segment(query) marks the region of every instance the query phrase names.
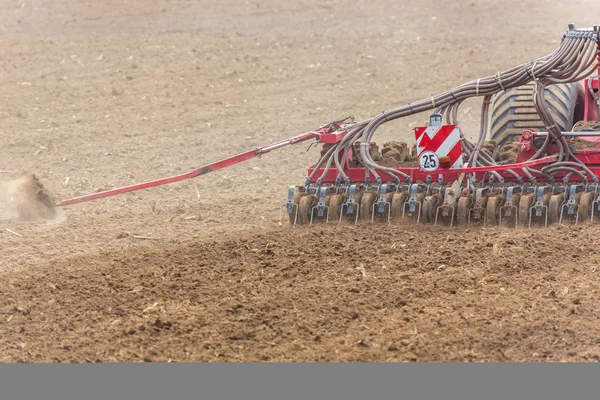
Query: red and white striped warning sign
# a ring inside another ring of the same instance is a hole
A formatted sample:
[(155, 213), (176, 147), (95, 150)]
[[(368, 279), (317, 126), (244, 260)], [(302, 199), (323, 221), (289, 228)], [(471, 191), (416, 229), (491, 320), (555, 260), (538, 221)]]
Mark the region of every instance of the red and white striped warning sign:
[(462, 147), (460, 141), (460, 131), (457, 125), (431, 125), (426, 127), (418, 127), (414, 128), (417, 145), (417, 152), (420, 166), (422, 170), (429, 171), (436, 171), (440, 166), (440, 158), (450, 158), (450, 169), (463, 168)]

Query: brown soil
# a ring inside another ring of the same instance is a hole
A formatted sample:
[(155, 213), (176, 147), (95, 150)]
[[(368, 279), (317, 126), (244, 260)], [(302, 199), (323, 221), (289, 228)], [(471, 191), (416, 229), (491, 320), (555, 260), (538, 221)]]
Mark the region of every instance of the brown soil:
[(598, 143), (582, 139), (575, 138), (567, 139), (567, 141), (569, 145), (573, 150), (594, 149), (598, 149)]
[(406, 142), (398, 142), (394, 141), (385, 143), (384, 144), (381, 151), (381, 159), (379, 160), (379, 164), (386, 167), (397, 168), (401, 168), (418, 167), (418, 161), (410, 154), (410, 150)]
[[(500, 158), (503, 164), (511, 163), (515, 163), (518, 154), (519, 146), (520, 141), (514, 141), (508, 143), (501, 148)], [(575, 138), (568, 138), (567, 142), (571, 148), (575, 151), (585, 149), (598, 149), (598, 143), (581, 139)]]
[(600, 131), (600, 121), (579, 121), (574, 125), (572, 130), (575, 131)]
[(511, 163), (515, 163), (517, 158), (518, 153), (520, 144), (520, 141), (513, 141), (508, 143), (501, 148), (500, 157), (503, 164)]
[(542, 361), (600, 361), (598, 330), (600, 240), (599, 227), (556, 227), (546, 230), (452, 230), (445, 228), (370, 225), (300, 228), (266, 232), (241, 232), (220, 238), (139, 248), (96, 255), (75, 256), (47, 267), (4, 274), (0, 287), (5, 299), (0, 316), (3, 322), (0, 338), (0, 359), (5, 361), (46, 362), (147, 361)]
[[(0, 354), (1, 362), (167, 360), (598, 360), (598, 228), (554, 228), (544, 231), (451, 230), (446, 228), (385, 226), (280, 228), (279, 208), (290, 185), (301, 184), (320, 150), (302, 143), (196, 179), (59, 209), (67, 217), (52, 225), (0, 222)], [(11, 182), (23, 171), (32, 172), (60, 199), (178, 174), (237, 153), (304, 132), (353, 113), (360, 120), (555, 51), (568, 22), (591, 26), (600, 12), (600, 2), (549, 0), (541, 3), (513, 0), (392, 2), (381, 0), (353, 3), (351, 12), (342, 0), (282, 2), (278, 0), (202, 2), (188, 0), (120, 1), (41, 0), (32, 2), (4, 2), (0, 7), (1, 44), (0, 181)], [(429, 115), (416, 115), (384, 125), (373, 138), (379, 143), (403, 141), (413, 145), (413, 127), (427, 123)], [(478, 131), (480, 101), (465, 101), (457, 114), (465, 136)]]
[(414, 168), (419, 167), (418, 160), (411, 160), (401, 161), (399, 160), (400, 156), (396, 154), (389, 154), (391, 155), (382, 156), (382, 159), (378, 163), (384, 167), (397, 168)]
[[(364, 163), (360, 151), (360, 141), (356, 141), (353, 145), (353, 155), (352, 159), (349, 163), (350, 167), (356, 168), (359, 167), (363, 167)], [(377, 143), (372, 141), (369, 145), (369, 152), (373, 160), (377, 162), (381, 161), (381, 152)]]

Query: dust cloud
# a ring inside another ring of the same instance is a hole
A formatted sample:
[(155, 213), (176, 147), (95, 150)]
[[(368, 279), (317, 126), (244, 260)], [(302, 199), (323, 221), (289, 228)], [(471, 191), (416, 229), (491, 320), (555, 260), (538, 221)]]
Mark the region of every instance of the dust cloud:
[(57, 217), (57, 213), (54, 196), (48, 191), (34, 174), (28, 173), (14, 180), (5, 182), (0, 182), (0, 221), (10, 221), (14, 220), (32, 222), (41, 222), (53, 220)]

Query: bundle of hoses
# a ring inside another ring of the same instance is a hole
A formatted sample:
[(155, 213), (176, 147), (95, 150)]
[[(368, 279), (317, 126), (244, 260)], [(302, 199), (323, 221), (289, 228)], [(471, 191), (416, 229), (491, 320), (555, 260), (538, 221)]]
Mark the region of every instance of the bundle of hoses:
[[(543, 144), (531, 159), (536, 159), (542, 156), (550, 143), (555, 143), (558, 148), (558, 159), (540, 170), (529, 167), (522, 169), (529, 181), (536, 184), (535, 175), (541, 175), (551, 180), (554, 174), (565, 171), (567, 175), (578, 174), (585, 182), (590, 178), (598, 184), (598, 179), (586, 165), (575, 156), (550, 113), (544, 95), (545, 86), (553, 84), (577, 82), (591, 75), (598, 66), (597, 56), (600, 48), (600, 31), (596, 25), (594, 28), (572, 29), (563, 35), (559, 48), (549, 55), (498, 73), (492, 76), (471, 81), (438, 95), (383, 112), (371, 119), (355, 123), (343, 139), (324, 154), (317, 164), (312, 175), (307, 178), (306, 184), (312, 181), (320, 168), (325, 169), (317, 180), (317, 186), (333, 166), (338, 170), (337, 182), (351, 183), (343, 168), (355, 141), (360, 141), (360, 154), (366, 170), (365, 182), (369, 184), (369, 173), (376, 177), (377, 183), (382, 183), (378, 172), (384, 172), (393, 177), (395, 183), (400, 184), (401, 179), (412, 184), (409, 176), (396, 169), (383, 166), (376, 163), (370, 153), (370, 144), (375, 131), (382, 125), (390, 121), (426, 111), (433, 110), (444, 115), (448, 124), (456, 124), (458, 106), (466, 99), (483, 96), (479, 138), (473, 143), (463, 137), (460, 142), (469, 164), (473, 166), (485, 166), (496, 165), (494, 159), (486, 152), (482, 150), (487, 134), (488, 116), (490, 101), (493, 95), (504, 90), (534, 82), (533, 100), (537, 111), (548, 132)], [(507, 171), (521, 183), (526, 179), (511, 169)], [(500, 179), (500, 175), (494, 171), (490, 173)]]

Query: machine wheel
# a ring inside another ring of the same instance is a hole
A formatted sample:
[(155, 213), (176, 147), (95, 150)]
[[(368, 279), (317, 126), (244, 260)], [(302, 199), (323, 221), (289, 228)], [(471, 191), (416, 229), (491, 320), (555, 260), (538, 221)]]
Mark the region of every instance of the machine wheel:
[(506, 203), (502, 206), (508, 206), (517, 207), (511, 209), (511, 215), (509, 216), (506, 215), (506, 210), (500, 209), (501, 215), (501, 221), (502, 226), (509, 227), (516, 227), (518, 223), (519, 219), (519, 206), (521, 195), (517, 193), (512, 195), (511, 204)]
[[(353, 223), (356, 221), (357, 212), (360, 216), (360, 206), (361, 202), (364, 192), (360, 192), (356, 192), (354, 196), (354, 202), (355, 202), (352, 213), (348, 215), (348, 210), (346, 206), (340, 208), (340, 215), (342, 212), (344, 213), (341, 218), (340, 221), (344, 222), (345, 221)], [(345, 202), (348, 199), (346, 198)]]
[[(571, 216), (573, 221), (574, 222), (575, 222), (575, 218), (578, 212), (579, 206), (580, 202), (581, 204), (581, 199), (584, 193), (585, 192), (580, 192), (575, 194), (576, 209), (575, 213), (576, 214)], [(566, 218), (568, 218), (568, 214), (563, 214), (563, 219)]]
[(487, 202), (486, 209), (486, 224), (491, 225), (497, 225), (499, 220), (498, 219), (499, 207), (504, 203), (504, 197), (500, 195), (496, 195), (498, 196), (493, 196), (489, 197)]
[[(532, 96), (534, 84), (530, 83), (523, 86), (507, 89), (495, 95), (490, 108), (490, 128), (491, 139), (496, 141), (502, 147), (509, 142), (517, 140), (525, 129), (534, 129), (541, 132), (546, 130), (535, 109)], [(550, 113), (560, 129), (569, 132), (575, 123), (583, 119), (584, 100), (584, 91), (582, 85), (578, 83), (555, 84), (547, 86), (545, 90), (545, 97)]]
[(527, 194), (522, 196), (519, 202), (519, 207), (518, 218), (520, 225), (527, 227), (529, 223), (529, 213), (530, 209), (533, 205), (536, 197), (532, 194)]
[[(328, 214), (330, 211), (329, 207), (328, 209), (330, 203), (331, 195), (326, 195), (325, 198), (325, 206), (328, 208), (325, 208), (323, 216), (319, 217), (317, 211), (315, 210), (312, 216), (312, 223), (319, 223), (317, 222), (325, 223), (327, 222)], [(314, 204), (316, 206), (317, 206), (319, 201), (319, 196), (315, 195), (316, 200)], [(309, 211), (308, 217), (309, 219), (309, 224), (311, 215)]]
[[(542, 211), (542, 215), (539, 217), (533, 213), (532, 217), (532, 225), (545, 226), (551, 223), (550, 210), (549, 204), (550, 200), (553, 195), (549, 193), (545, 193), (542, 198), (542, 205), (547, 207)], [(536, 196), (534, 194), (532, 206), (535, 205), (536, 200)]]
[(461, 196), (458, 200), (456, 214), (456, 224), (459, 226), (467, 226), (469, 219), (469, 215), (472, 198), (468, 196)]
[(434, 224), (435, 220), (437, 208), (441, 205), (442, 201), (441, 195), (437, 194), (425, 197), (422, 204), (423, 210), (422, 223), (429, 223)]
[(366, 192), (362, 197), (360, 204), (360, 214), (359, 218), (363, 221), (371, 220), (371, 212), (372, 206), (375, 201), (376, 197), (374, 193), (370, 192)]
[[(426, 197), (426, 193), (422, 192), (421, 193), (417, 193), (416, 198), (417, 198), (417, 202), (421, 204), (422, 205)], [(420, 209), (421, 215), (421, 220), (423, 217), (423, 212), (424, 212), (423, 208)], [(416, 220), (417, 213), (414, 214), (415, 220)]]
[(306, 224), (306, 225), (310, 224), (310, 213), (313, 207), (317, 202), (317, 197), (313, 194), (302, 197), (300, 200), (298, 212), (297, 223), (300, 224)]
[(472, 209), (471, 222), (483, 223), (485, 215), (486, 207), (488, 199), (487, 196), (482, 196), (475, 199), (475, 203)]
[(397, 192), (393, 194), (391, 205), (391, 216), (392, 220), (399, 220), (402, 218), (402, 214), (404, 205), (408, 198), (408, 192)]
[(356, 219), (356, 214), (358, 213), (360, 217), (360, 208), (363, 196), (366, 193), (363, 191), (360, 192), (356, 193), (355, 194), (354, 200), (356, 204), (355, 205), (353, 213), (351, 214), (352, 220), (353, 223)]
[(382, 220), (386, 222), (388, 221), (388, 212), (391, 220), (391, 206), (394, 194), (393, 192), (391, 193), (387, 193), (385, 199), (386, 203), (390, 203), (389, 204), (384, 205), (384, 209), (383, 213), (379, 213), (378, 211), (378, 207), (374, 210), (375, 212), (375, 220)]
[(564, 192), (559, 194), (551, 196), (548, 205), (548, 223), (553, 224), (558, 223), (560, 219), (561, 207), (565, 200), (565, 196)]
[(329, 209), (328, 220), (332, 222), (338, 222), (340, 218), (341, 211), (341, 207), (345, 199), (343, 195), (339, 194), (335, 194), (330, 197), (329, 204)]
[(586, 192), (581, 195), (578, 207), (578, 223), (584, 223), (590, 221), (591, 215), (592, 204), (595, 199), (595, 194), (592, 192)]
[[(420, 192), (416, 194), (416, 198), (415, 211), (411, 214), (408, 207), (404, 210), (404, 217), (415, 222), (419, 221), (420, 223), (423, 219), (424, 209), (423, 204), (425, 197), (425, 192)], [(406, 201), (408, 201), (409, 197), (408, 195)]]

